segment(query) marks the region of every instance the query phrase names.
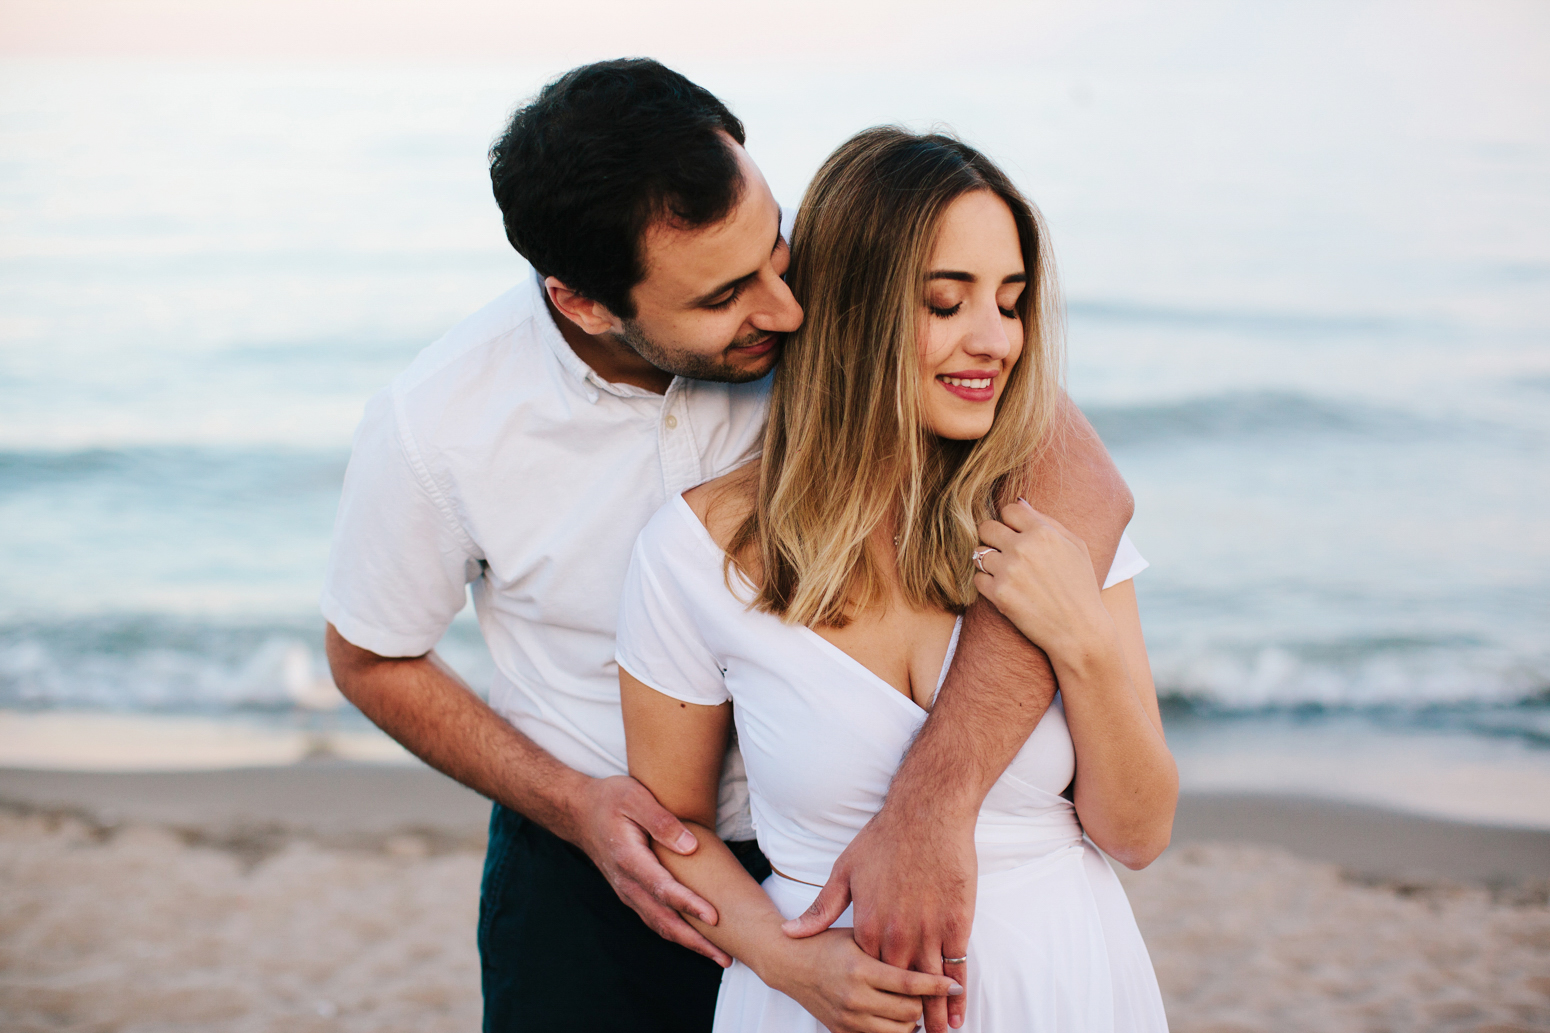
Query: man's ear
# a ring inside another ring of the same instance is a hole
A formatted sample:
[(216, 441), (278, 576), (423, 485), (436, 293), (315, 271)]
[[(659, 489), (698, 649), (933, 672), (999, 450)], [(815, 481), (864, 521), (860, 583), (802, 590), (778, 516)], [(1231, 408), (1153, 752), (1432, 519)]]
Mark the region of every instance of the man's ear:
[(547, 276), (544, 281), (544, 286), (551, 301), (558, 310), (584, 332), (592, 336), (609, 332), (620, 333), (623, 329), (623, 323), (603, 304), (583, 296), (568, 287), (554, 276)]

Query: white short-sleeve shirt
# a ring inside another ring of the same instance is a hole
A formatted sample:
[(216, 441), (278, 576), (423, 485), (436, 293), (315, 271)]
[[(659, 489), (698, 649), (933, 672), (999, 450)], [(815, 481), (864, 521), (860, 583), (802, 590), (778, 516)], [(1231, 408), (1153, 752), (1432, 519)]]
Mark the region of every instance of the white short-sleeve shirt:
[(637, 534), (668, 498), (738, 466), (759, 443), (770, 378), (738, 386), (675, 378), (665, 395), (604, 381), (570, 350), (546, 308), (542, 283), (532, 276), (433, 343), (369, 405), (355, 438), (336, 522), (322, 598), (323, 614), (349, 642), (383, 656), (417, 656), (433, 648), (463, 605), (468, 584), (496, 669), (489, 700), (497, 712), (565, 764), (594, 777), (624, 774), (627, 767), (614, 652), (615, 625), (621, 586)]

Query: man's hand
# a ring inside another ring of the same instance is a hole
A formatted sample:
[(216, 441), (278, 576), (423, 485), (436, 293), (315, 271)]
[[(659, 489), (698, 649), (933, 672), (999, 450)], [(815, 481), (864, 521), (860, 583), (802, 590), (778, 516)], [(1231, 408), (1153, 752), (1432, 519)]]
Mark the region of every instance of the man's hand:
[[(854, 900), (854, 939), (863, 951), (887, 964), (933, 975), (946, 975), (960, 985), (967, 985), (967, 963), (944, 965), (943, 959), (965, 957), (973, 917), (977, 879), (977, 861), (973, 838), (974, 812), (953, 820), (905, 813), (886, 804), (842, 853), (818, 897), (805, 913), (782, 927), (792, 937), (812, 936), (828, 928)], [(924, 998), (924, 1015), (927, 1033), (939, 1033), (964, 1024), (966, 998), (959, 996)]]
[(578, 846), (588, 854), (623, 902), (632, 908), (660, 936), (704, 955), (725, 968), (733, 960), (692, 928), (678, 912), (687, 911), (709, 925), (715, 925), (719, 916), (709, 903), (677, 881), (658, 861), (649, 844), (653, 839), (667, 849), (686, 856), (698, 847), (696, 838), (637, 781), (625, 775), (592, 780), (584, 796), (574, 831)]
[(657, 933), (727, 966), (731, 959), (687, 924), (676, 909), (686, 909), (712, 926), (719, 920), (714, 908), (674, 879), (659, 862), (649, 846), (651, 839), (678, 854), (693, 854), (698, 844), (693, 835), (638, 782), (630, 777), (591, 778), (563, 764), (498, 715), (432, 653), (417, 658), (386, 658), (351, 644), (330, 624), (326, 639), (331, 670), (342, 692), (370, 719), (432, 767), (529, 818), (582, 849), (601, 870), (617, 894)]

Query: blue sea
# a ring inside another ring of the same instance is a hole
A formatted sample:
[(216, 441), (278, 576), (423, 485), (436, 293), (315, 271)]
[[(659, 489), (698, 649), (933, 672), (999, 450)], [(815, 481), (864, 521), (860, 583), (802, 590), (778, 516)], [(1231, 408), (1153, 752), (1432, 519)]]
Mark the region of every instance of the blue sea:
[[(1295, 784), (1300, 760), (1323, 750), (1333, 786), (1357, 756), (1403, 758), (1419, 773), (1450, 758), (1550, 780), (1550, 46), (1503, 11), (1545, 28), (1539, 9), (1459, 6), (1400, 27), (1312, 6), (1157, 36), (1144, 26), (1076, 37), (1034, 59), (902, 67), (882, 61), (676, 62), (745, 118), (751, 153), (789, 204), (827, 153), (853, 131), (880, 122), (949, 127), (998, 158), (1046, 213), (1068, 305), (1068, 387), (1107, 441), (1138, 499), (1132, 535), (1153, 566), (1137, 581), (1157, 679), (1181, 752), (1201, 756), (1201, 786)], [(448, 327), (523, 276), (489, 196), (483, 154), (511, 107), (565, 65), (261, 64), (9, 60), (0, 81), (0, 710), (143, 713), (262, 720), (293, 710), (298, 662), (322, 676), (317, 595), (351, 432), (366, 399)], [(489, 661), (466, 612), (441, 648), (476, 687), (489, 679)], [(1530, 821), (1504, 803), (1490, 814)]]

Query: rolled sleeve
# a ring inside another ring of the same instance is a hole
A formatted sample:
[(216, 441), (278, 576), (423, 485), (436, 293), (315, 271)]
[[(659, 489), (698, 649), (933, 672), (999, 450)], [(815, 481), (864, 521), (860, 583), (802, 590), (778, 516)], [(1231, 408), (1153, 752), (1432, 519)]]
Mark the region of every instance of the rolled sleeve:
[(385, 657), (419, 656), (433, 649), (466, 600), (466, 585), (480, 574), (480, 555), (457, 521), (452, 505), (427, 474), (423, 461), (402, 428), (391, 389), (372, 398), (355, 438), (336, 520), (321, 601), (324, 617), (352, 644)]

